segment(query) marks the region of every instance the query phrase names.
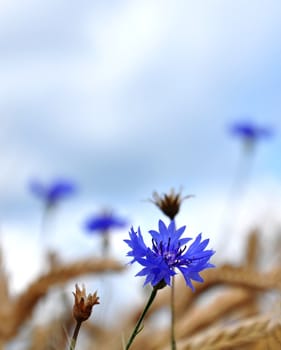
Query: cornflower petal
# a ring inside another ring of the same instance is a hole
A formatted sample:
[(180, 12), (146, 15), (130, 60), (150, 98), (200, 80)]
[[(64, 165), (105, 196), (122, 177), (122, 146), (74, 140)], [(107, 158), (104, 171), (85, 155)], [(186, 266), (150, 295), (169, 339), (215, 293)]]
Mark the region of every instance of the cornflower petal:
[(255, 141), (262, 138), (267, 138), (272, 136), (273, 134), (273, 130), (272, 128), (260, 126), (254, 123), (247, 121), (240, 121), (242, 122), (237, 122), (231, 126), (230, 130), (233, 135), (241, 137), (248, 140)]
[(192, 239), (193, 238), (183, 238), (179, 240), (179, 242), (181, 246), (184, 245)]
[(167, 264), (161, 259), (157, 259), (153, 262), (147, 262), (147, 266), (142, 269), (141, 271), (136, 274), (136, 276), (147, 276), (144, 285), (150, 283), (154, 286), (158, 284), (161, 280), (165, 280), (166, 284), (170, 285), (170, 277), (176, 274), (175, 272), (170, 270)]
[(129, 233), (130, 240), (124, 240), (131, 249), (126, 255), (133, 257), (131, 264), (136, 261), (144, 267), (138, 272), (136, 276), (146, 276), (144, 284), (151, 283), (152, 286), (156, 286), (160, 282), (164, 282), (169, 286), (171, 282), (171, 277), (175, 275), (177, 269), (182, 273), (188, 286), (193, 290), (192, 280), (199, 282), (203, 282), (203, 278), (198, 274), (203, 270), (215, 266), (208, 262), (215, 251), (211, 250), (204, 250), (209, 243), (208, 239), (201, 241), (202, 236), (200, 233), (187, 250), (185, 244), (192, 238), (180, 238), (185, 230), (185, 226), (177, 229), (173, 220), (167, 227), (163, 221), (159, 220), (158, 226), (160, 231), (150, 230), (149, 232), (152, 238), (152, 247), (147, 247), (143, 238), (139, 227), (136, 233), (132, 227)]
[(60, 179), (58, 179), (49, 184), (44, 184), (37, 180), (30, 181), (30, 189), (33, 194), (39, 198), (44, 201), (47, 207), (51, 207), (55, 206), (58, 202), (72, 194), (76, 192), (76, 186), (71, 182), (66, 180)]
[(144, 257), (147, 253), (148, 247), (147, 248), (145, 244), (139, 227), (137, 232), (134, 231), (133, 227), (131, 227), (131, 229), (129, 233), (130, 239), (131, 240), (124, 240), (124, 242), (128, 244), (132, 251), (128, 252), (126, 256), (133, 256), (133, 260), (131, 262), (132, 264), (135, 260), (136, 261), (140, 262), (140, 258)]
[(200, 245), (201, 238), (202, 234), (200, 233), (196, 238), (195, 240), (190, 246), (188, 250), (191, 255), (194, 253), (197, 253), (199, 249)]
[(179, 269), (182, 273), (185, 280), (188, 286), (194, 291), (195, 289), (192, 283), (192, 280), (199, 282), (204, 282), (203, 278), (200, 276), (198, 272), (194, 271), (193, 271), (189, 268), (179, 267)]
[[(159, 230), (159, 234), (160, 232), (163, 237), (168, 236), (169, 231), (168, 230), (168, 229), (165, 224), (162, 220), (159, 220), (159, 225), (158, 223)], [(170, 228), (171, 223), (169, 226)]]
[(180, 228), (176, 230), (175, 228), (174, 233), (172, 236), (174, 241), (175, 240), (176, 241), (177, 240), (181, 237), (184, 232), (186, 228), (186, 226), (184, 226), (180, 227)]
[(127, 222), (122, 218), (116, 215), (112, 212), (106, 211), (102, 212), (102, 213), (90, 216), (86, 221), (84, 226), (87, 232), (90, 233), (99, 233), (107, 231), (113, 229), (118, 229), (127, 226)]

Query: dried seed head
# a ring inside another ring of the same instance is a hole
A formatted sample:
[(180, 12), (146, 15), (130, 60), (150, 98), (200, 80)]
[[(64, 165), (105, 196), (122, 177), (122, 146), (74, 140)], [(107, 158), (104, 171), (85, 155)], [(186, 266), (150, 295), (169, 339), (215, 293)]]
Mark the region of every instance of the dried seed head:
[(82, 285), (82, 289), (81, 291), (76, 283), (75, 287), (76, 289), (75, 294), (73, 291), (74, 298), (73, 315), (76, 321), (78, 322), (82, 322), (86, 320), (90, 317), (92, 310), (92, 309), (95, 304), (99, 304), (99, 298), (96, 291), (94, 294), (88, 294), (88, 296), (87, 297), (85, 287), (86, 286)]
[(178, 214), (181, 205), (184, 200), (195, 196), (192, 195), (182, 196), (180, 190), (177, 194), (173, 189), (171, 189), (169, 194), (163, 194), (161, 197), (157, 192), (153, 192), (151, 202), (155, 204), (162, 212), (172, 220), (174, 220), (175, 216)]

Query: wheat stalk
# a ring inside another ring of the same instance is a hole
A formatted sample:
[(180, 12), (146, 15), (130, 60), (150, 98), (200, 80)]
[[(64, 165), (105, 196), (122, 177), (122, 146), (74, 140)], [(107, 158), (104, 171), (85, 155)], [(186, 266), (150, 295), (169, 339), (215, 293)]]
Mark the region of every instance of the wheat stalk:
[(28, 288), (19, 295), (18, 295), (16, 299), (10, 302), (9, 308), (6, 310), (0, 310), (0, 319), (4, 319), (7, 321), (0, 324), (0, 339), (8, 340), (14, 336), (18, 331), (20, 327), (31, 315), (34, 308), (40, 299), (44, 297), (52, 286), (64, 283), (73, 278), (83, 274), (98, 273), (102, 273), (106, 271), (114, 271), (118, 272), (124, 270), (124, 265), (112, 259), (88, 259), (59, 266), (40, 276), (30, 284)]
[[(178, 350), (210, 350), (229, 349), (233, 349), (237, 346), (241, 346), (253, 343), (260, 339), (270, 336), (270, 337), (277, 334), (280, 338), (281, 326), (280, 320), (272, 322), (272, 315), (265, 317), (257, 317), (239, 322), (238, 324), (230, 327), (226, 327), (222, 329), (214, 329), (207, 333), (199, 335), (178, 343)], [(168, 350), (168, 347), (164, 349)]]
[[(199, 331), (212, 323), (214, 323), (223, 316), (240, 307), (248, 304), (252, 298), (252, 292), (239, 288), (236, 289), (225, 291), (218, 296), (211, 304), (199, 307), (195, 307), (184, 314), (176, 323), (176, 336), (177, 340), (181, 339), (187, 336)], [(155, 349), (162, 349), (165, 344), (169, 342), (169, 330), (165, 328), (165, 330), (157, 332), (150, 341), (150, 348)]]

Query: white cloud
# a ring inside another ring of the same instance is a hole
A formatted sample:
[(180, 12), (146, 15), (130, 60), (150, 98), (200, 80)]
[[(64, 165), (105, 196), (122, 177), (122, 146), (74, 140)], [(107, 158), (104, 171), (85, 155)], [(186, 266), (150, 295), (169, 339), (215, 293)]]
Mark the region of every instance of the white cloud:
[(167, 10), (164, 6), (160, 6), (158, 2), (152, 1), (141, 1), (133, 2), (129, 1), (122, 4), (119, 8), (100, 19), (93, 17), (88, 30), (92, 38), (92, 49), (95, 56), (95, 60), (93, 68), (92, 81), (100, 87), (110, 89), (116, 84), (121, 87), (128, 79), (132, 80), (137, 73), (150, 61), (159, 53), (158, 51), (165, 42), (169, 26), (166, 15)]

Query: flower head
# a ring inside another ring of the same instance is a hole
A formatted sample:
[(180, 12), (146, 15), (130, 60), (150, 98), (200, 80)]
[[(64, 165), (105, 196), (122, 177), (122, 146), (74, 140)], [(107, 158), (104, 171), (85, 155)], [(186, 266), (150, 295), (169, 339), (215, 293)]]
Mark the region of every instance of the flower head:
[(127, 222), (123, 219), (113, 214), (112, 212), (104, 211), (104, 212), (98, 215), (91, 216), (85, 223), (85, 227), (88, 232), (103, 232), (108, 231), (111, 229), (124, 228), (127, 224)]
[(86, 320), (90, 317), (92, 310), (92, 309), (95, 304), (99, 304), (99, 298), (96, 291), (94, 294), (88, 294), (88, 296), (87, 297), (85, 287), (83, 284), (82, 289), (79, 288), (77, 284), (75, 286), (76, 289), (75, 294), (73, 291), (74, 298), (73, 315), (77, 322), (82, 322)]
[(193, 197), (193, 195), (189, 195), (183, 196), (182, 197), (181, 192), (176, 193), (172, 188), (169, 194), (163, 194), (161, 197), (157, 192), (153, 192), (151, 202), (155, 204), (162, 212), (172, 220), (174, 220), (175, 216), (178, 214), (181, 205), (184, 200)]
[(266, 127), (262, 127), (250, 122), (239, 122), (234, 124), (233, 124), (230, 130), (233, 135), (242, 137), (243, 138), (248, 141), (257, 141), (258, 139), (265, 138), (272, 136), (272, 129)]
[(199, 282), (203, 282), (203, 278), (198, 274), (203, 270), (215, 266), (208, 262), (215, 251), (205, 249), (209, 242), (209, 239), (201, 241), (201, 234), (199, 234), (191, 245), (187, 248), (186, 244), (192, 238), (181, 238), (186, 226), (176, 229), (174, 220), (167, 227), (163, 221), (159, 220), (159, 231), (151, 230), (149, 232), (152, 238), (152, 247), (146, 246), (139, 227), (137, 233), (132, 227), (129, 233), (130, 239), (124, 240), (131, 249), (126, 255), (133, 258), (130, 263), (137, 262), (144, 267), (136, 276), (146, 276), (145, 284), (151, 283), (153, 287), (157, 286), (160, 282), (165, 282), (165, 284), (170, 285), (172, 276), (176, 274), (175, 269), (179, 270), (184, 277), (187, 285), (193, 290), (192, 280)]
[(53, 207), (61, 200), (65, 198), (74, 193), (76, 189), (75, 185), (71, 182), (66, 180), (58, 179), (47, 185), (43, 184), (37, 180), (33, 180), (30, 184), (30, 189), (33, 194), (45, 202), (45, 203), (48, 208)]

